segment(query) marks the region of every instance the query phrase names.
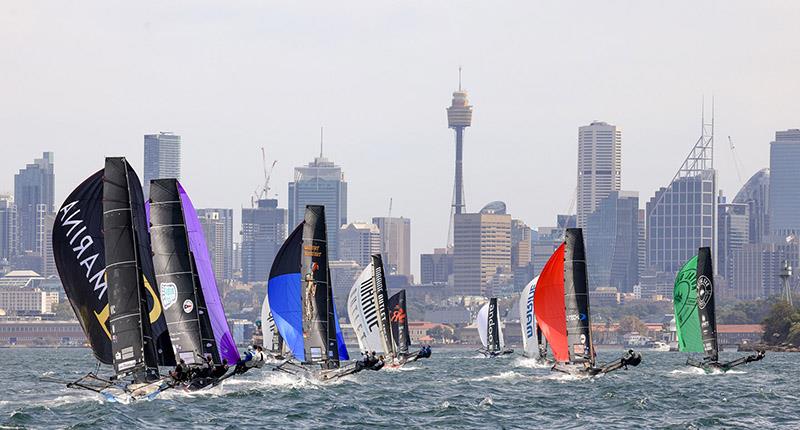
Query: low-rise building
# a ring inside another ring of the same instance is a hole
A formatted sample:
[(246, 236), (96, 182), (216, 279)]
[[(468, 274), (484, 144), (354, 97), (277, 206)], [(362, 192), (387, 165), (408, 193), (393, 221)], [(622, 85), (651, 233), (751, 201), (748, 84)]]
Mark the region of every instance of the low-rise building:
[(86, 346), (86, 338), (80, 325), (77, 320), (64, 320), (60, 321), (46, 320), (36, 317), (5, 317), (0, 319), (0, 346)]

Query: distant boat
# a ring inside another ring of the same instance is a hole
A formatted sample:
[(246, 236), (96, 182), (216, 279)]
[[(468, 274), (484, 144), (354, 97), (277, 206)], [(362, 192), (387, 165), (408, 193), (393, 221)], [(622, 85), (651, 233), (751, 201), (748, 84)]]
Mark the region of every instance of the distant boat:
[(539, 362), (543, 364), (549, 362), (547, 358), (547, 340), (543, 337), (541, 329), (536, 322), (536, 317), (534, 311), (534, 295), (539, 276), (537, 276), (523, 289), (520, 296), (519, 305), (520, 322), (523, 344), (523, 356), (529, 358), (534, 358)]
[(53, 231), (53, 249), (55, 261), (66, 293), (98, 361), (113, 366), (112, 376), (104, 377), (93, 371), (66, 386), (95, 391), (114, 401), (130, 401), (153, 398), (165, 389), (171, 388), (171, 378), (159, 376), (159, 365), (175, 366), (175, 359), (155, 280), (143, 195), (139, 179), (125, 158), (106, 158), (104, 168), (87, 179), (72, 192), (58, 211)]
[(275, 370), (323, 381), (331, 380), (361, 371), (354, 363), (343, 365), (349, 358), (336, 312), (330, 281), (324, 206), (307, 205), (303, 220), (288, 237), (276, 255), (268, 280), (268, 294), (269, 306), (280, 334), (292, 355), (277, 366)]
[[(240, 357), (231, 333), (216, 284), (216, 280), (201, 224), (192, 203), (182, 185), (175, 179), (155, 179), (150, 185), (149, 219), (155, 274), (175, 356), (183, 360), (191, 369), (204, 363), (208, 355), (213, 365), (235, 365)], [(205, 375), (198, 375), (181, 385), (186, 389), (192, 391), (219, 384), (226, 377), (233, 374), (213, 376), (209, 373)]]
[(534, 311), (536, 320), (549, 344), (556, 361), (553, 370), (571, 374), (587, 375), (591, 376), (637, 365), (641, 362), (641, 356), (631, 350), (614, 362), (597, 366), (591, 331), (588, 288), (588, 277), (582, 229), (577, 228), (568, 228), (565, 234), (565, 240), (553, 254), (541, 272), (534, 295)]
[(670, 351), (670, 345), (664, 342), (660, 341), (649, 341), (645, 343), (644, 348), (645, 349), (661, 352), (666, 352)]
[(700, 368), (707, 372), (718, 371), (726, 372), (734, 367), (752, 362), (761, 360), (765, 355), (765, 351), (758, 351), (754, 354), (727, 362), (719, 362), (719, 349), (715, 311), (715, 291), (711, 251), (709, 247), (701, 247), (698, 251), (698, 255), (687, 261), (676, 276), (674, 291), (674, 307), (679, 351), (694, 353), (704, 353), (703, 359), (699, 361), (690, 356), (687, 359), (687, 365)]
[(487, 357), (492, 358), (513, 353), (513, 349), (506, 348), (503, 333), (502, 323), (499, 318), (499, 313), (497, 299), (493, 297), (479, 310), (476, 318), (478, 327), (479, 336), (483, 346), (479, 351)]
[(370, 262), (357, 279), (349, 292), (348, 301), (348, 313), (358, 341), (360, 351), (365, 355), (372, 352), (379, 356), (384, 356), (385, 365), (389, 367), (398, 367), (421, 358), (419, 352), (409, 353), (410, 341), (406, 309), (405, 290), (399, 292), (389, 298), (382, 259), (380, 254), (375, 254), (370, 257)]

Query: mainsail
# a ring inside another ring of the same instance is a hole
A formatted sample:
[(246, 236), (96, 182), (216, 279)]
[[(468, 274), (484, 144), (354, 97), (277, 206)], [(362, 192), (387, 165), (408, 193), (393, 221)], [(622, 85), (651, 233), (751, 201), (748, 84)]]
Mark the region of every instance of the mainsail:
[(534, 357), (538, 354), (540, 341), (537, 338), (537, 333), (541, 337), (534, 313), (534, 296), (537, 282), (539, 278), (538, 276), (528, 283), (522, 291), (519, 302), (519, 314), (523, 344), (524, 355), (528, 357)]
[(391, 326), (393, 340), (395, 349), (400, 356), (405, 355), (409, 353), (410, 341), (410, 336), (408, 322), (405, 290), (401, 290), (389, 298), (388, 304)]
[(705, 357), (711, 361), (717, 361), (719, 357), (715, 308), (714, 281), (711, 251), (709, 247), (702, 247), (698, 249), (697, 270), (697, 303), (703, 346)]
[(496, 352), (501, 351), (504, 346), (504, 341), (502, 338), (502, 332), (499, 319), (497, 302), (497, 298), (490, 298), (489, 302), (487, 303), (479, 310), (476, 318), (477, 320), (479, 336), (485, 349), (490, 352)]
[(108, 325), (109, 309), (107, 287), (105, 275), (105, 250), (103, 235), (103, 211), (102, 206), (104, 170), (100, 170), (81, 183), (67, 198), (57, 213), (52, 235), (54, 259), (66, 294), (88, 340), (96, 359), (105, 364), (112, 364), (111, 336)]
[(276, 257), (270, 272), (268, 284), (268, 295), (270, 308), (280, 333), (296, 358), (303, 362), (320, 364), (325, 368), (334, 368), (339, 366), (339, 361), (349, 359), (334, 305), (329, 273), (324, 206), (310, 205), (306, 209), (304, 221), (296, 228), (283, 244)]
[(151, 182), (150, 195), (150, 212), (153, 258), (157, 280), (175, 354), (189, 363), (199, 362), (208, 354), (212, 355), (213, 362), (219, 364), (224, 359), (231, 363), (238, 361), (239, 355), (231, 334), (219, 295), (204, 235), (195, 210), (186, 192), (176, 179), (158, 179)]
[(587, 274), (583, 239), (581, 229), (566, 229), (565, 240), (553, 254), (541, 272), (534, 294), (534, 311), (537, 322), (548, 342), (557, 361), (575, 363), (587, 362), (594, 366), (594, 352), (591, 338)]
[(676, 323), (676, 328), (679, 350), (686, 352), (704, 352), (703, 341), (698, 313), (697, 296), (697, 275), (698, 257), (694, 256), (683, 265), (676, 276), (673, 295), (674, 311)]
[(388, 305), (388, 298), (381, 255), (371, 255), (371, 261), (358, 277), (350, 291), (348, 298), (348, 312), (351, 323), (357, 336), (359, 347), (362, 352), (373, 351), (380, 354), (396, 355), (395, 346), (392, 335)]
[(171, 365), (175, 362), (158, 293), (153, 288), (155, 277), (150, 251), (150, 241), (145, 214), (143, 196), (138, 177), (124, 158), (106, 158), (103, 188), (103, 230), (105, 241), (106, 278), (108, 285), (109, 318), (114, 370), (117, 375), (133, 374), (135, 382), (143, 382), (158, 373), (158, 364)]

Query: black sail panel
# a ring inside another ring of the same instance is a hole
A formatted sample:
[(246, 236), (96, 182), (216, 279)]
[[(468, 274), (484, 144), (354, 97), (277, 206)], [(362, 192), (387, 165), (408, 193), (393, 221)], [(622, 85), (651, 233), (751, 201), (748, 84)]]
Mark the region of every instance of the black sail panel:
[(487, 340), (487, 347), (489, 351), (500, 351), (499, 324), (497, 304), (497, 298), (490, 298), (488, 310)]
[(397, 353), (395, 344), (391, 328), (388, 302), (389, 302), (384, 268), (381, 255), (375, 254), (371, 256), (374, 269), (374, 277), (376, 289), (376, 302), (378, 310), (379, 322), (382, 335), (388, 349), (384, 352), (395, 354)]
[(717, 330), (715, 310), (715, 292), (712, 257), (711, 251), (709, 247), (702, 247), (698, 249), (697, 272), (697, 278), (696, 282), (697, 294), (698, 314), (700, 321), (703, 345), (705, 356), (712, 361), (717, 361), (719, 357), (718, 350)]
[(136, 381), (145, 381), (145, 369), (157, 365), (146, 360), (141, 307), (140, 286), (140, 277), (137, 260), (137, 252), (133, 230), (133, 224), (127, 172), (127, 162), (122, 158), (106, 158), (103, 191), (103, 219), (105, 242), (106, 271), (110, 311), (109, 319), (112, 343), (113, 363), (117, 375), (134, 373)]
[(588, 278), (584, 244), (581, 228), (568, 228), (565, 235), (564, 274), (565, 309), (568, 347), (571, 361), (577, 363), (588, 362), (594, 365), (594, 354), (591, 336), (588, 288)]
[(329, 281), (327, 241), (324, 206), (310, 205), (306, 207), (303, 229), (301, 271), (302, 281), (301, 296), (303, 312), (303, 325), (305, 356), (306, 362), (313, 363), (320, 363), (329, 367), (338, 367), (338, 348), (333, 317), (333, 304)]
[(392, 334), (398, 354), (403, 355), (409, 353), (410, 340), (408, 324), (405, 289), (393, 295), (389, 300), (390, 317)]
[(103, 178), (104, 170), (100, 170), (81, 183), (67, 198), (56, 215), (52, 238), (55, 263), (66, 294), (89, 342), (96, 359), (105, 364), (112, 364), (112, 347), (110, 331), (108, 324), (109, 313), (108, 294), (105, 273), (105, 250), (103, 234)]
[(150, 183), (150, 225), (154, 270), (170, 338), (175, 356), (189, 363), (199, 362), (205, 353), (203, 346), (199, 313), (203, 305), (198, 298), (196, 292), (200, 290), (196, 284), (198, 280), (190, 251), (183, 211), (177, 186), (177, 179), (157, 179)]

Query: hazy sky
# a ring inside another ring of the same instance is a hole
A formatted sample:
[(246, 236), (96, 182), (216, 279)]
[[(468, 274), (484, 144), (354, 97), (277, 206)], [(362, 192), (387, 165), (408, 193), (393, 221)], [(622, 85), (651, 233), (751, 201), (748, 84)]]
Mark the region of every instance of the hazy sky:
[(394, 198), (393, 215), (412, 218), (412, 261), (418, 274), (418, 254), (445, 245), (452, 194), (454, 146), (452, 130), (447, 129), (445, 109), (457, 84), (457, 65), (464, 65), (464, 84), (475, 107), (473, 125), (465, 135), (465, 182), (467, 210), (476, 211), (490, 200), (504, 200), (511, 214), (533, 226), (553, 225), (556, 214), (568, 211), (576, 183), (577, 127), (597, 119), (616, 124), (623, 129), (623, 189), (640, 191), (640, 205), (670, 180), (699, 134), (702, 96), (716, 99), (716, 161), (721, 187), (730, 196), (740, 187), (726, 136), (733, 136), (744, 179), (769, 163), (768, 147), (776, 129), (800, 128), (800, 2), (677, 1), (497, 2), (478, 1), (246, 2), (156, 1), (3, 1), (0, 6), (0, 190), (13, 190), (13, 173), (44, 151), (55, 151), (58, 205), (84, 177), (102, 167), (103, 156), (126, 155), (141, 175), (143, 134), (171, 130), (183, 136), (183, 182), (197, 206), (243, 207), (263, 179), (259, 147), (265, 146), (268, 158), (278, 160), (271, 183), (283, 207), (294, 166), (307, 163), (319, 152), (319, 126), (325, 126), (325, 155), (343, 167), (349, 186), (349, 220), (366, 220), (387, 214), (389, 198)]

